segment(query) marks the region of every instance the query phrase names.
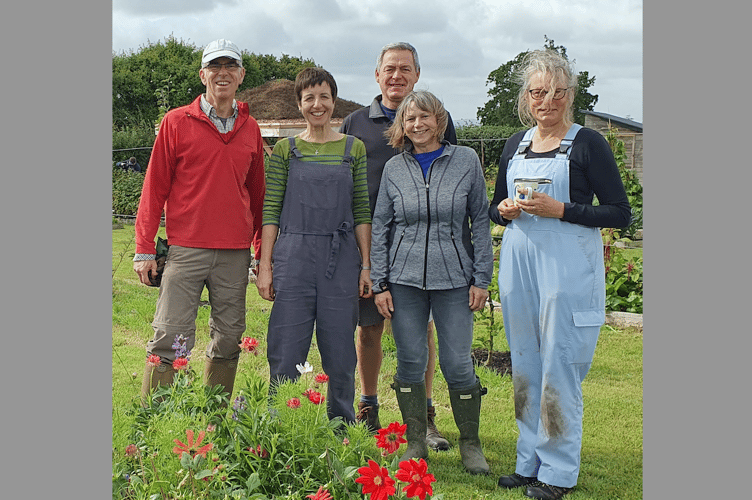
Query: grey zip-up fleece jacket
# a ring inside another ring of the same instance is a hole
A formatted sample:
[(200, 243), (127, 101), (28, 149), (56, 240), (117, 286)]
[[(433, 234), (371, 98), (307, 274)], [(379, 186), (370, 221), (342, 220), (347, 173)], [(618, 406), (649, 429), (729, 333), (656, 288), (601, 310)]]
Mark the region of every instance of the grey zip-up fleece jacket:
[(475, 151), (468, 147), (452, 145), (443, 140), (444, 151), (430, 166), (425, 179), (419, 164), (408, 150), (389, 159), (385, 166), (372, 221), (371, 264), (371, 279), (375, 285), (385, 282), (417, 287), (426, 290), (453, 289), (471, 285), (487, 290), (493, 275), (493, 258), (486, 186), (480, 161)]

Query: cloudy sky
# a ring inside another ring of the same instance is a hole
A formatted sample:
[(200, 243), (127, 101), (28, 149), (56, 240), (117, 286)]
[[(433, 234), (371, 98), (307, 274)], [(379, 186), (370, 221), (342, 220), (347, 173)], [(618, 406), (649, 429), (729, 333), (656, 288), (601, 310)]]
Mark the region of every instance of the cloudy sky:
[(380, 92), (374, 78), (375, 59), (383, 44), (405, 40), (417, 48), (421, 65), (421, 77), (415, 88), (429, 90), (442, 99), (455, 121), (475, 119), (477, 110), (488, 100), (486, 81), (489, 73), (525, 50), (543, 48), (545, 36), (564, 46), (577, 71), (586, 71), (597, 79), (589, 92), (600, 97), (593, 110), (643, 122), (643, 8), (641, 0), (410, 0), (164, 0), (112, 0), (112, 50), (117, 53), (133, 50), (171, 35), (200, 48), (215, 38), (229, 38), (242, 49), (257, 54), (288, 55), (309, 58), (332, 73), (339, 87), (339, 97), (366, 105)]

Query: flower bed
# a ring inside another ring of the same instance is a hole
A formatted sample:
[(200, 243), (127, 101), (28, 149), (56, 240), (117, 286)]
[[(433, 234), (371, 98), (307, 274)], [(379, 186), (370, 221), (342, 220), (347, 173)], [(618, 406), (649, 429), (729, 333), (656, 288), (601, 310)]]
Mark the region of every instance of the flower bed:
[[(245, 374), (238, 382), (239, 394), (231, 403), (219, 386), (208, 388), (190, 366), (190, 352), (186, 351), (184, 339), (178, 339), (173, 346), (182, 364), (171, 386), (158, 386), (144, 406), (137, 400), (129, 410), (134, 422), (126, 448), (113, 450), (113, 498), (144, 499), (206, 498), (233, 499), (337, 500), (347, 498), (368, 498), (372, 500), (389, 500), (399, 498), (441, 499), (441, 494), (432, 498), (434, 478), (424, 460), (399, 462), (397, 456), (406, 426), (394, 422), (373, 437), (363, 425), (345, 425), (338, 419), (330, 421), (326, 413), (326, 386), (329, 377), (322, 373), (315, 374), (311, 364), (298, 365), (301, 379), (279, 385), (274, 396), (269, 398), (267, 382), (254, 373)], [(245, 338), (241, 344), (244, 353), (257, 355), (260, 347), (255, 339)], [(149, 359), (150, 363), (159, 364), (159, 359)]]

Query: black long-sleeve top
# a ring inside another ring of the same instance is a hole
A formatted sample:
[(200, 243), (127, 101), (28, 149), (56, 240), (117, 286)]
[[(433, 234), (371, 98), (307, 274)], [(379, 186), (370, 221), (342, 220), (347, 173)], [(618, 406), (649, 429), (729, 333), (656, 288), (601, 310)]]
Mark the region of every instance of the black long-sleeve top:
[[(561, 220), (592, 227), (622, 228), (628, 226), (631, 218), (631, 208), (611, 149), (604, 137), (596, 131), (582, 127), (573, 142), (570, 157), (570, 202), (564, 204), (564, 215)], [(506, 178), (507, 167), (525, 133), (521, 131), (509, 138), (504, 147), (499, 163), (499, 170), (494, 195), (489, 207), (489, 218), (499, 225), (507, 225), (510, 221), (502, 218), (497, 208), (500, 202), (509, 197)], [(551, 151), (543, 153), (535, 153), (528, 150), (525, 158), (554, 158), (559, 147)], [(598, 197), (599, 205), (592, 206), (594, 194)]]

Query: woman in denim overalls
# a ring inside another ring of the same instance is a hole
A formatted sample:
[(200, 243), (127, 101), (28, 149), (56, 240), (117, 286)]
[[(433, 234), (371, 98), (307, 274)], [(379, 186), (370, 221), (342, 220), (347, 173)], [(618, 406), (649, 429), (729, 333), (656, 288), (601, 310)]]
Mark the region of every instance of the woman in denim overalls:
[[(583, 402), (581, 384), (590, 367), (600, 329), (605, 319), (605, 275), (600, 227), (623, 227), (629, 224), (630, 209), (619, 172), (607, 143), (600, 134), (572, 122), (572, 105), (577, 77), (567, 61), (554, 50), (532, 51), (522, 66), (522, 86), (518, 101), (521, 120), (532, 128), (509, 139), (502, 154), (495, 194), (488, 212), (493, 221), (506, 225), (500, 256), (499, 287), (505, 330), (512, 358), (516, 418), (519, 430), (515, 473), (499, 478), (499, 486), (506, 488), (526, 487), (525, 495), (531, 498), (555, 500), (570, 492), (577, 482), (580, 466)], [(593, 193), (598, 196), (599, 206), (592, 206)]]
[(340, 418), (346, 423), (354, 423), (354, 375), (357, 361), (354, 340), (358, 316), (358, 296), (370, 296), (370, 211), (366, 181), (366, 146), (358, 139), (334, 131), (330, 123), (337, 91), (333, 77), (322, 68), (306, 68), (296, 76), (295, 89), (299, 108), (307, 123), (307, 129), (295, 137), (281, 139), (275, 146), (268, 170), (259, 271), (256, 284), (262, 298), (274, 302), (268, 324), (267, 351), (270, 373), (270, 395), (275, 394), (278, 383), (299, 378), (298, 365), (306, 361), (315, 327), (323, 371), (329, 376), (326, 399), (328, 418)]

